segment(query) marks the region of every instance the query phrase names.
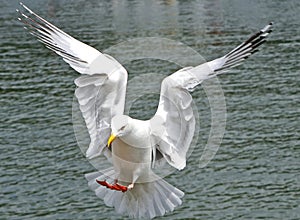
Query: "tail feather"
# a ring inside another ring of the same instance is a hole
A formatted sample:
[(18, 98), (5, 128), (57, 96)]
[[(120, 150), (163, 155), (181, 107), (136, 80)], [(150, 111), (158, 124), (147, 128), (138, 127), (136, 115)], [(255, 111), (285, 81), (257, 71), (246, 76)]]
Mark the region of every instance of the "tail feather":
[(174, 208), (172, 203), (171, 202), (162, 190), (161, 188), (158, 188), (160, 198), (165, 198), (161, 200), (162, 204), (164, 209), (168, 210), (173, 211)]
[(154, 205), (156, 212), (156, 214), (157, 212), (159, 216), (161, 216), (165, 214), (165, 208), (164, 208), (160, 198), (158, 192), (156, 191), (153, 197), (154, 197)]
[(173, 189), (170, 189), (170, 186), (167, 185), (169, 184), (165, 182), (165, 183), (158, 182), (157, 185), (158, 183), (160, 187), (157, 189), (165, 196), (162, 196), (166, 198), (166, 201), (169, 208), (173, 211), (173, 210), (176, 206), (181, 205), (181, 201), (180, 197), (173, 192)]
[(101, 187), (98, 187), (95, 191), (96, 196), (100, 198), (104, 198), (104, 197), (108, 192), (106, 191), (109, 191)]
[(117, 213), (122, 214), (126, 213), (127, 209), (126, 211), (126, 207), (127, 199), (120, 194), (121, 199), (120, 200), (121, 202), (120, 203), (116, 203), (115, 206), (115, 210), (116, 208)]
[(113, 206), (115, 202), (115, 200), (118, 196), (119, 197), (117, 193), (116, 195), (114, 191), (109, 191), (104, 197), (104, 202), (109, 206)]
[(113, 181), (115, 173), (112, 167), (104, 171), (86, 174), (85, 176), (88, 181), (89, 187), (94, 191), (97, 196), (102, 199), (107, 206), (114, 207), (117, 213), (122, 214), (126, 214), (134, 218), (147, 218), (151, 219), (157, 216), (162, 216), (166, 213), (174, 210), (174, 208), (182, 204), (181, 198), (184, 196), (184, 193), (180, 190), (171, 185), (162, 179), (157, 178), (156, 174), (152, 174), (156, 181), (152, 182), (142, 183), (136, 183), (134, 188), (124, 193), (118, 191), (114, 191), (106, 188), (100, 185), (96, 181), (96, 179), (101, 180), (109, 180)]

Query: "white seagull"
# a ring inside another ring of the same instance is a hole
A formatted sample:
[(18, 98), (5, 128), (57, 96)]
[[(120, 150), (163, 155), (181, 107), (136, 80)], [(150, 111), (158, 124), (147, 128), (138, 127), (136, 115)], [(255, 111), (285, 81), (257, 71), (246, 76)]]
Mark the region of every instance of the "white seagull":
[(223, 73), (231, 67), (238, 65), (256, 51), (258, 46), (262, 44), (271, 31), (272, 22), (237, 47), (222, 57), (194, 67), (187, 67), (179, 70), (162, 80), (159, 104), (155, 116), (149, 120), (138, 120), (124, 115), (125, 96), (127, 80), (127, 71), (119, 62), (112, 57), (97, 50), (75, 39), (36, 14), (22, 3), (20, 3), (25, 12), (19, 12), (19, 19), (29, 31), (50, 49), (59, 55), (74, 69), (82, 75), (75, 80), (76, 88), (75, 93), (90, 136), (90, 143), (85, 156), (90, 159), (105, 154), (112, 163), (112, 167), (103, 171), (86, 174), (89, 187), (94, 190), (97, 196), (103, 199), (106, 205), (114, 207), (118, 213), (125, 214), (135, 218), (153, 218), (157, 216), (162, 216), (182, 203), (183, 192), (157, 176), (152, 170), (152, 164), (161, 159), (181, 171), (186, 165), (186, 154), (192, 141), (195, 129), (195, 119), (192, 108), (192, 97), (189, 92), (205, 80)]

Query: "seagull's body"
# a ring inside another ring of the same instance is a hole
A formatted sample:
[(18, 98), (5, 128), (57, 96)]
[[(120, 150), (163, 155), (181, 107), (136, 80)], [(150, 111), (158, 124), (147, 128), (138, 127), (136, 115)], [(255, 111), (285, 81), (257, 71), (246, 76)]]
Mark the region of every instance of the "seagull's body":
[(109, 206), (113, 206), (118, 213), (125, 213), (136, 218), (145, 217), (150, 218), (163, 215), (182, 203), (183, 192), (165, 181), (154, 174), (151, 168), (156, 161), (161, 160), (180, 170), (186, 166), (186, 154), (191, 143), (195, 129), (195, 119), (192, 107), (192, 98), (189, 92), (205, 80), (225, 72), (232, 67), (238, 65), (257, 50), (271, 31), (272, 23), (253, 35), (243, 43), (222, 57), (200, 65), (181, 69), (164, 79), (161, 86), (160, 99), (156, 114), (148, 121), (134, 119), (124, 114), (125, 97), (127, 81), (127, 71), (117, 60), (79, 41), (67, 34), (33, 12), (27, 7), (21, 3), (27, 14), (21, 13), (19, 20), (23, 22), (32, 34), (48, 47), (59, 55), (74, 69), (82, 75), (75, 80), (77, 88), (75, 93), (91, 139), (86, 155), (90, 160), (104, 153), (112, 162), (112, 168), (92, 173), (86, 175), (90, 188)]
[(149, 136), (150, 132), (150, 124), (148, 120), (146, 121), (141, 120), (133, 119), (128, 116), (117, 116), (112, 119), (112, 121), (119, 121), (126, 118), (127, 126), (130, 126), (130, 133), (124, 136), (118, 138), (113, 141), (112, 146), (112, 157), (113, 161), (114, 169), (116, 173), (116, 180), (120, 180), (133, 184), (136, 182), (143, 182), (148, 181), (149, 177), (151, 174), (151, 158), (152, 150), (150, 138)]

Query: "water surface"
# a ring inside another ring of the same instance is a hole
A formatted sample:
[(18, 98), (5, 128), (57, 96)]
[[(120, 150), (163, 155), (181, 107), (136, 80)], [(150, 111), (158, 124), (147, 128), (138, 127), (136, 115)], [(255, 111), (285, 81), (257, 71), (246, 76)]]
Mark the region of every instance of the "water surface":
[[(124, 41), (138, 37), (161, 37), (184, 43), (198, 52), (208, 60), (223, 55), (255, 31), (271, 21), (275, 22), (274, 30), (268, 43), (262, 47), (261, 51), (229, 74), (218, 77), (226, 98), (227, 114), (226, 132), (221, 146), (214, 159), (205, 168), (199, 169), (199, 159), (208, 137), (210, 126), (210, 111), (207, 98), (201, 86), (193, 94), (200, 116), (200, 127), (198, 143), (184, 170), (168, 176), (166, 180), (181, 189), (186, 193), (181, 206), (163, 218), (168, 219), (192, 218), (197, 219), (300, 219), (300, 170), (299, 123), (300, 109), (299, 44), (300, 40), (299, 15), (299, 1), (220, 1), (136, 1), (65, 1), (29, 1), (23, 2), (35, 11), (73, 36), (100, 50), (104, 50)], [(83, 175), (95, 170), (85, 158), (77, 145), (72, 126), (72, 103), (75, 86), (72, 81), (79, 75), (26, 32), (17, 21), (15, 10), (18, 6), (17, 1), (0, 0), (0, 55), (1, 59), (0, 76), (0, 148), (1, 174), (0, 219), (124, 219), (108, 207), (89, 190)], [(152, 72), (168, 75), (179, 67), (168, 62), (156, 60), (146, 60), (127, 63), (130, 79), (141, 74)], [(149, 118), (155, 111), (158, 95), (149, 95), (135, 102), (130, 114), (139, 118)]]

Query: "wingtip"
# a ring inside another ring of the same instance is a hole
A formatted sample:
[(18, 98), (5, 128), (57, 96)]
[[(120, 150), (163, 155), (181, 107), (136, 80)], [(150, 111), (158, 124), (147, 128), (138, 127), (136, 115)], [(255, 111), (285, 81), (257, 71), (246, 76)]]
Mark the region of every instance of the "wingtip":
[(24, 3), (20, 2), (18, 3), (26, 10), (30, 13), (33, 14), (33, 10), (32, 12)]
[(267, 25), (262, 29), (261, 29), (260, 33), (271, 32), (271, 29), (273, 25), (273, 22), (271, 22)]
[(16, 13), (20, 14), (19, 15), (18, 19), (17, 17), (18, 21), (21, 21), (22, 23), (22, 17), (21, 19), (22, 15), (22, 14), (20, 10), (18, 9), (16, 9)]

